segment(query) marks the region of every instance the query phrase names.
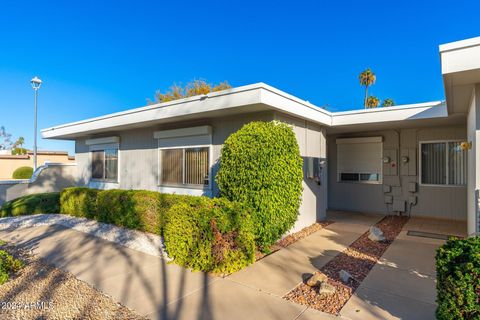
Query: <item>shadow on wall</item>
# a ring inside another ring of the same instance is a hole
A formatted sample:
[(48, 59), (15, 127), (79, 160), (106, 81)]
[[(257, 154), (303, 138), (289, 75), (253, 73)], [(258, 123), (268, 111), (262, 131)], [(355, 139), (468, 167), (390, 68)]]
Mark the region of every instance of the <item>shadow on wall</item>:
[(0, 181), (0, 206), (5, 202), (18, 198), (25, 195), (48, 192), (58, 192), (65, 188), (75, 186), (80, 186), (85, 184), (85, 182), (78, 178), (77, 169), (77, 165), (67, 164), (47, 164), (47, 165), (40, 167), (30, 180), (17, 180)]

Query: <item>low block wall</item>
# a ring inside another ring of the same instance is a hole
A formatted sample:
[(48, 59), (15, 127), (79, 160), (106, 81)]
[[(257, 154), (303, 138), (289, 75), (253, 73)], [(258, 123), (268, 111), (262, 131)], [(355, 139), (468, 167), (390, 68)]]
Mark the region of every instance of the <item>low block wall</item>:
[(31, 179), (19, 180), (12, 180), (0, 181), (0, 207), (4, 202), (12, 200), (25, 195), (37, 193), (50, 192), (56, 192), (68, 187), (77, 186), (81, 184), (78, 177), (76, 164), (58, 164), (50, 163), (38, 168)]

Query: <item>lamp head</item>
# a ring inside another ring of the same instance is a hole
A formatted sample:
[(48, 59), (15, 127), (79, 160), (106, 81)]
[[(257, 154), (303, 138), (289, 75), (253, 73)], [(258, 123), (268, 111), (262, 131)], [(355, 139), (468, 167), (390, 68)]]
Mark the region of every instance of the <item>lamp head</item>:
[(36, 75), (35, 77), (31, 79), (31, 83), (32, 87), (34, 90), (38, 90), (40, 87), (42, 83), (42, 82)]

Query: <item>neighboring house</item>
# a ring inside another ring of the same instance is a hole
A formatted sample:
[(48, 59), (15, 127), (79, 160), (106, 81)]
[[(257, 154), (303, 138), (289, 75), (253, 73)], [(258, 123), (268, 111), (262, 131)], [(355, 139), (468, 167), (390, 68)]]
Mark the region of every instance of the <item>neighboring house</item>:
[(130, 110), (41, 130), (43, 138), (75, 140), (79, 180), (94, 188), (148, 189), (163, 192), (212, 196), (218, 193), (214, 178), (217, 170), (221, 147), (227, 137), (248, 122), (279, 120), (291, 124), (297, 137), (305, 169), (304, 188), (299, 218), (295, 230), (325, 218), (327, 208), (378, 213), (399, 212), (416, 216), (427, 216), (468, 221), (468, 233), (478, 232), (478, 191), (480, 184), (480, 130), (480, 37), (440, 46), (443, 79), (445, 87), (446, 102), (439, 101), (383, 108), (332, 113), (265, 84), (260, 83)]
[[(18, 168), (24, 166), (33, 167), (33, 152), (28, 151), (26, 155), (13, 155), (9, 152), (5, 152), (0, 155), (0, 180), (8, 180), (12, 179), (13, 172)], [(75, 157), (69, 156), (67, 152), (59, 151), (37, 151), (37, 162), (40, 166), (46, 162), (55, 163), (75, 163)]]

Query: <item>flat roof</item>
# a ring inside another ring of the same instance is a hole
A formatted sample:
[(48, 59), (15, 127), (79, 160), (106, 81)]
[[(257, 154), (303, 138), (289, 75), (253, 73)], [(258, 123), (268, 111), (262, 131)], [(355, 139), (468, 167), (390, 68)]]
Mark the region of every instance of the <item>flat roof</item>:
[(249, 85), (163, 103), (159, 103), (115, 113), (52, 127), (41, 130), (42, 137), (49, 139), (73, 139), (77, 137), (91, 135), (102, 132), (128, 129), (168, 122), (193, 119), (224, 116), (227, 111), (229, 115), (260, 111), (272, 110), (284, 113), (328, 127), (354, 125), (360, 123), (373, 123), (424, 119), (428, 118), (447, 117), (445, 105), (442, 101), (436, 101), (417, 104), (403, 105), (383, 108), (363, 109), (339, 112), (330, 112), (306, 101), (263, 83), (257, 83)]

